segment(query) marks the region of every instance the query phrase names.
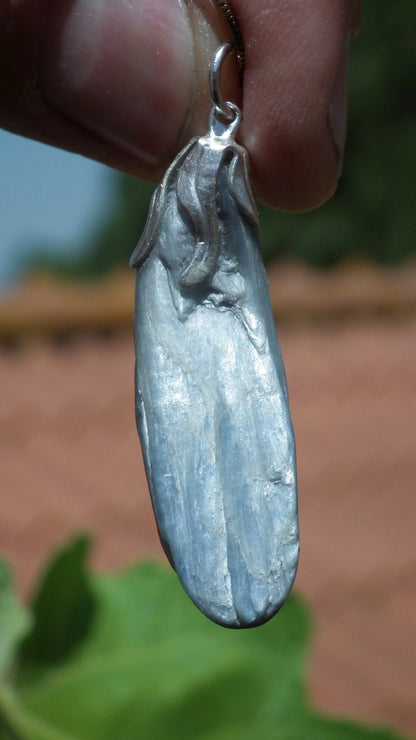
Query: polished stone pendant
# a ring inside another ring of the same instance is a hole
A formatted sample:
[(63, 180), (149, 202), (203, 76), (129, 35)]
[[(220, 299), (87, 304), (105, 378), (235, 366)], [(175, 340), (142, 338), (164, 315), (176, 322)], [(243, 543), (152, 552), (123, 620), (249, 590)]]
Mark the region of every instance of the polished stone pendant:
[(295, 444), (289, 410), (285, 374), (270, 305), (266, 275), (259, 247), (257, 214), (248, 179), (246, 151), (233, 140), (239, 120), (238, 108), (227, 102), (230, 122), (214, 107), (207, 136), (193, 139), (172, 163), (154, 196), (145, 230), (130, 263), (137, 268), (135, 322), (136, 370), (136, 419), (161, 543), (185, 590), (201, 611), (220, 625), (237, 628), (261, 625), (279, 611), (294, 581), (299, 552)]

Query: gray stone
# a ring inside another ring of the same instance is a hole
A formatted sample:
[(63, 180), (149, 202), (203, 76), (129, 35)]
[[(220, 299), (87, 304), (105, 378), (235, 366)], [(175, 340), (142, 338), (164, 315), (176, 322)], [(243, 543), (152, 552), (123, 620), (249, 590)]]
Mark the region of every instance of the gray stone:
[(136, 287), (136, 417), (160, 540), (187, 593), (202, 612), (221, 625), (238, 628), (259, 625), (272, 617), (284, 603), (295, 578), (299, 552), (295, 444), (289, 410), (285, 374), (270, 305), (266, 275), (259, 248), (257, 215), (248, 180), (245, 150), (234, 142), (230, 130), (214, 119), (209, 136), (192, 140), (172, 164), (155, 193), (146, 228), (131, 261), (138, 269)]

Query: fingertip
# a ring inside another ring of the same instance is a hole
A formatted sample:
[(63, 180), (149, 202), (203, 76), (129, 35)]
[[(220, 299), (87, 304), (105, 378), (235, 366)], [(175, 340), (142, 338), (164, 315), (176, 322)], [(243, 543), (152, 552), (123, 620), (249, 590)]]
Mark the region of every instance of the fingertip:
[(40, 76), (44, 95), (50, 106), (151, 168), (157, 164), (175, 144), (192, 100), (193, 88), (193, 46), (191, 30), (187, 16), (178, 2), (167, 3), (163, 0), (143, 0), (139, 3), (121, 3), (117, 0), (95, 3), (90, 0), (66, 0), (57, 7), (51, 6), (48, 14)]
[(331, 197), (335, 191), (338, 183), (339, 155), (332, 142), (328, 126), (327, 116), (322, 115), (322, 119), (311, 126), (310, 120), (306, 126), (286, 120), (260, 125), (252, 127), (248, 124), (245, 142), (250, 153), (251, 174), (254, 192), (258, 200), (269, 206), (289, 211), (306, 211), (318, 207)]
[(257, 198), (267, 204), (284, 210), (299, 211), (309, 210), (322, 204), (333, 194), (337, 186), (345, 135), (347, 65), (345, 61), (346, 40), (349, 32), (346, 12), (347, 0), (306, 0), (301, 4), (283, 4), (266, 13), (264, 0), (255, 0), (248, 6), (241, 0), (236, 1), (244, 27), (248, 29), (251, 41), (246, 47), (242, 140), (249, 150), (254, 190)]

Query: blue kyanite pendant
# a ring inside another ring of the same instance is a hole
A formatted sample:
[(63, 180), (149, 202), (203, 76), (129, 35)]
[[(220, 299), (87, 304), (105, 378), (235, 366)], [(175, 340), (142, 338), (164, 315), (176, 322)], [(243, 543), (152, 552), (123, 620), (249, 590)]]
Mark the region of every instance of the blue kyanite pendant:
[(295, 443), (289, 409), (285, 373), (270, 305), (267, 281), (259, 247), (257, 214), (248, 179), (246, 151), (233, 140), (240, 116), (237, 107), (227, 102), (225, 111), (214, 106), (207, 136), (193, 139), (171, 165), (154, 196), (144, 232), (130, 263), (137, 268), (135, 319), (136, 376), (136, 416), (155, 515), (162, 545), (186, 592), (201, 611), (218, 624), (233, 628), (251, 627), (266, 622), (279, 610), (289, 593), (296, 574), (299, 549)]

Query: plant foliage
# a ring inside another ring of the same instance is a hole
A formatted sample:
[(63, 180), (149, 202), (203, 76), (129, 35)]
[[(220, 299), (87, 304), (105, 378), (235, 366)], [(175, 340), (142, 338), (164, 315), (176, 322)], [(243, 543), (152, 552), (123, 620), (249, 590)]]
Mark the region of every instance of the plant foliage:
[[(263, 627), (242, 631), (229, 631), (215, 625), (200, 614), (184, 594), (174, 573), (154, 564), (135, 565), (117, 575), (92, 575), (85, 570), (87, 539), (78, 537), (56, 556), (46, 571), (32, 605), (33, 619), (31, 629), (24, 613), (16, 604), (8, 576), (0, 581), (0, 604), (6, 607), (0, 637), (9, 670), (12, 656), (15, 670), (3, 672), (0, 687), (0, 740), (125, 740), (152, 739), (257, 740), (272, 738), (278, 740), (393, 740), (398, 737), (386, 730), (368, 728), (318, 715), (308, 705), (304, 684), (306, 649), (310, 630), (307, 610), (300, 599), (292, 596), (279, 615)], [(18, 645), (18, 636), (22, 637), (25, 629), (28, 636)]]

